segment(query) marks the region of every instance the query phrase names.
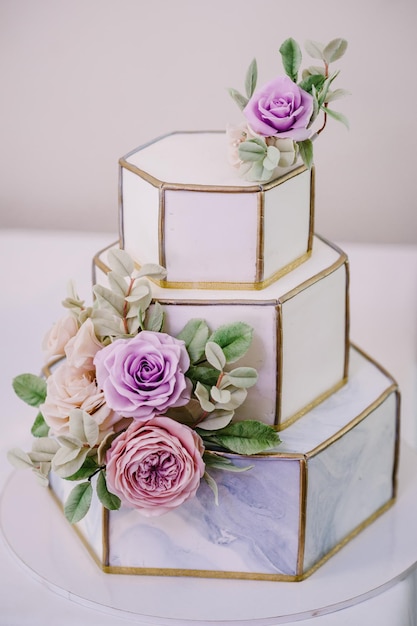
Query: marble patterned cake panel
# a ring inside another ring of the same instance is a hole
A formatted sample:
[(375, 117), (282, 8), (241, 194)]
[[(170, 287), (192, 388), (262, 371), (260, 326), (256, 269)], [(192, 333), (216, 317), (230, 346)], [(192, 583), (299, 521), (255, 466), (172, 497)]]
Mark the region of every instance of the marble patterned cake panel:
[(308, 570), (393, 497), (393, 477), (397, 439), (397, 395), (393, 391), (374, 410), (331, 445), (322, 450), (308, 460), (306, 527), (304, 562), (304, 569)]
[(243, 473), (210, 471), (219, 486), (219, 505), (215, 504), (214, 495), (206, 484), (202, 483), (196, 497), (172, 512), (156, 518), (145, 518), (135, 511), (125, 509), (111, 514), (109, 523), (110, 567), (126, 567), (167, 570), (196, 570), (253, 574), (295, 575), (298, 561), (300, 522), (300, 464), (298, 460), (284, 459), (247, 459), (234, 461), (245, 468), (252, 464), (253, 468)]

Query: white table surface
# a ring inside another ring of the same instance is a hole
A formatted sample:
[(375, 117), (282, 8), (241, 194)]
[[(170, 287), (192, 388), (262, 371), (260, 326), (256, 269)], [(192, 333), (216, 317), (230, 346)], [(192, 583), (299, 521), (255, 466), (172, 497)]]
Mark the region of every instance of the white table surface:
[[(51, 583), (45, 572), (31, 572), (0, 538), (0, 625), (63, 626), (71, 625), (116, 626), (129, 623), (144, 624), (252, 624), (258, 626), (299, 622), (311, 626), (339, 626), (352, 625), (405, 626), (417, 624), (416, 576), (417, 550), (417, 527), (414, 531), (417, 502), (416, 437), (417, 379), (417, 248), (405, 246), (341, 244), (349, 256), (351, 271), (351, 339), (395, 375), (402, 390), (402, 439), (406, 441), (399, 500), (394, 507), (303, 583), (267, 583), (244, 581), (228, 586), (229, 581), (170, 579), (159, 586), (162, 596), (149, 599), (149, 594), (158, 595), (157, 579), (134, 578), (128, 584), (137, 596), (148, 594), (147, 604), (155, 613), (140, 614), (140, 601), (133, 612), (113, 607), (111, 599), (111, 580), (109, 586), (108, 610), (65, 589), (59, 580)], [(42, 359), (40, 345), (43, 335), (63, 312), (60, 302), (65, 297), (67, 279), (75, 278), (80, 296), (89, 301), (91, 292), (91, 259), (94, 253), (116, 238), (106, 234), (0, 230), (1, 282), (0, 326), (2, 337), (0, 391), (2, 399), (0, 453), (0, 489), (4, 490), (2, 506), (13, 507), (12, 481), (16, 479), (4, 456), (11, 446), (25, 446), (35, 411), (14, 397), (10, 382), (14, 376), (25, 371), (38, 373)], [(240, 592), (247, 601), (273, 595), (273, 612), (260, 611), (258, 620), (252, 605), (248, 618), (233, 619), (234, 610), (227, 606), (229, 600), (237, 603)], [(39, 521), (40, 511), (35, 509), (33, 520), (30, 512), (20, 509), (16, 514), (16, 525), (21, 524), (26, 537)], [(71, 564), (70, 540), (63, 539), (62, 572), (74, 570), (80, 561)], [(211, 612), (205, 608), (200, 619), (198, 608), (191, 605), (204, 596), (206, 607), (217, 607)], [(309, 593), (323, 595), (315, 610), (310, 610), (315, 604), (306, 600)], [(388, 551), (387, 536), (393, 554), (384, 566), (384, 559)], [(331, 597), (347, 598), (355, 598), (331, 605)], [(191, 603), (183, 614), (175, 602)], [(357, 562), (356, 554), (364, 555), (356, 573), (352, 570)], [(372, 584), (372, 568), (379, 565), (379, 571), (375, 571), (376, 584)], [(361, 576), (365, 582), (362, 595), (357, 584)], [(326, 604), (323, 589), (327, 584), (330, 596)], [(352, 585), (353, 595), (339, 585)], [(410, 549), (405, 551), (403, 539), (406, 534)], [(97, 570), (97, 580), (106, 575)], [(190, 591), (184, 598), (184, 588)], [(96, 576), (94, 567), (91, 576)]]

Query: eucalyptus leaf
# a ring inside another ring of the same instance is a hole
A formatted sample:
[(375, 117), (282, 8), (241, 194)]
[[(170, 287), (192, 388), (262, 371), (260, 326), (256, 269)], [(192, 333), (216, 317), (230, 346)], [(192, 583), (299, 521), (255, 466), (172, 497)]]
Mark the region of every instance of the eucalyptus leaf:
[(148, 297), (151, 292), (151, 288), (149, 283), (145, 280), (141, 279), (136, 283), (125, 298), (125, 301), (130, 302), (136, 302)]
[(222, 429), (228, 425), (231, 421), (234, 415), (234, 411), (223, 411), (215, 410), (205, 419), (198, 424), (198, 428), (201, 436), (201, 431), (213, 431)]
[(253, 59), (247, 71), (245, 82), (245, 86), (246, 94), (249, 99), (251, 98), (256, 88), (257, 78), (257, 64), (256, 59)]
[(215, 504), (217, 505), (219, 504), (218, 495), (218, 487), (216, 482), (206, 471), (203, 476), (204, 479), (207, 484), (213, 493), (214, 495)]
[(87, 513), (90, 507), (93, 493), (93, 491), (91, 483), (87, 481), (76, 486), (71, 492), (65, 504), (64, 509), (65, 516), (70, 523), (74, 524), (81, 520)]
[(121, 501), (119, 497), (108, 490), (106, 482), (105, 475), (103, 470), (99, 472), (97, 482), (96, 489), (98, 497), (100, 501), (104, 507), (110, 510), (118, 510), (121, 505)]
[(128, 290), (128, 285), (124, 277), (114, 271), (110, 271), (107, 275), (107, 278), (110, 286), (113, 292), (123, 297), (124, 298)]
[(221, 346), (217, 342), (213, 341), (207, 341), (205, 348), (205, 353), (207, 361), (216, 369), (222, 371), (226, 363), (226, 357), (223, 351)]
[(49, 461), (53, 457), (59, 448), (59, 444), (53, 438), (46, 436), (40, 437), (35, 439), (32, 444), (32, 451), (42, 453), (49, 455)]
[(255, 385), (257, 381), (258, 377), (257, 371), (253, 368), (249, 367), (238, 367), (227, 373), (227, 377), (231, 382), (235, 386), (239, 388), (243, 388), (247, 389)]
[(52, 469), (59, 477), (64, 478), (71, 476), (81, 468), (85, 460), (88, 453), (88, 448), (82, 448), (78, 450), (71, 450), (71, 449), (62, 447), (56, 453), (52, 461)]
[(329, 64), (334, 61), (339, 59), (343, 56), (346, 51), (348, 44), (346, 40), (341, 38), (337, 38), (328, 43), (325, 47), (323, 51), (323, 57), (325, 61)]
[(164, 318), (164, 310), (161, 304), (157, 300), (152, 307), (148, 311), (147, 316), (145, 319), (145, 329), (156, 332), (160, 332), (163, 326)]
[(107, 258), (108, 264), (111, 270), (123, 277), (130, 277), (134, 270), (134, 263), (132, 259), (128, 253), (121, 249), (117, 248), (112, 248), (109, 252)]
[(327, 94), (329, 90), (332, 83), (338, 75), (339, 71), (332, 73), (329, 77), (327, 77), (323, 84), (321, 89), (318, 93), (318, 101), (319, 107), (323, 105), (327, 97)]
[(236, 361), (246, 353), (252, 341), (253, 329), (248, 325), (242, 322), (237, 322), (231, 324), (223, 325), (213, 332), (208, 341), (217, 343), (222, 349), (226, 358), (226, 363), (232, 363)]
[(228, 90), (229, 94), (235, 102), (239, 107), (242, 111), (245, 108), (248, 102), (248, 98), (244, 97), (240, 92), (233, 88), (229, 88)]
[(291, 38), (289, 38), (281, 44), (279, 51), (281, 54), (283, 66), (286, 73), (291, 79), (293, 82), (297, 82), (298, 72), (302, 59), (302, 55), (300, 47), (296, 41)]
[(349, 129), (349, 122), (347, 118), (342, 114), (338, 112), (332, 110), (327, 107), (326, 110), (327, 114), (332, 118), (344, 124), (347, 129)]
[(245, 400), (247, 396), (247, 392), (246, 389), (240, 388), (232, 388), (230, 396), (230, 400), (226, 403), (222, 404), (222, 409), (229, 411), (235, 411), (238, 407), (242, 405)]
[(327, 94), (325, 101), (327, 103), (346, 96), (350, 95), (350, 92), (344, 89), (339, 88), (333, 91), (329, 91)]
[(317, 59), (324, 60), (323, 52), (324, 50), (324, 44), (311, 40), (307, 40), (304, 45), (305, 49), (309, 55), (310, 56)]
[(231, 399), (231, 393), (229, 390), (225, 389), (221, 389), (217, 388), (219, 387), (213, 386), (210, 391), (210, 395), (212, 399), (215, 403), (225, 404), (229, 402)]
[(14, 390), (17, 396), (26, 403), (31, 406), (37, 407), (45, 401), (46, 395), (46, 383), (45, 379), (29, 373), (25, 373), (17, 376), (13, 379), (12, 384)]
[(18, 448), (13, 448), (7, 452), (7, 459), (12, 465), (18, 469), (24, 469), (33, 468), (33, 463), (30, 457), (27, 453), (22, 450)]
[(201, 360), (205, 352), (205, 347), (210, 331), (205, 321), (200, 319), (191, 319), (177, 336), (177, 338), (183, 340), (190, 358), (191, 363), (194, 364)]
[(263, 138), (255, 138), (240, 143), (238, 148), (239, 158), (243, 161), (255, 161), (253, 162), (263, 161), (267, 154), (267, 146)]
[(100, 306), (108, 308), (118, 316), (122, 317), (124, 308), (125, 299), (119, 295), (116, 294), (109, 289), (100, 284), (96, 284), (93, 289), (94, 294), (96, 297)]
[(268, 170), (272, 171), (277, 167), (280, 157), (280, 152), (278, 148), (274, 146), (268, 146), (266, 155), (263, 161), (263, 167)]
[(71, 435), (79, 440), (83, 443), (87, 443), (90, 448), (94, 447), (97, 443), (99, 436), (99, 428), (97, 422), (87, 412), (80, 409), (74, 409), (69, 412), (69, 431)]
[(36, 417), (31, 429), (31, 434), (35, 437), (46, 437), (49, 432), (49, 427), (46, 422), (42, 414), (38, 413), (37, 417)]
[(204, 411), (209, 413), (214, 410), (215, 406), (211, 401), (210, 403), (210, 398), (208, 390), (202, 384), (198, 382), (194, 391), (195, 395), (199, 401), (201, 406)]
[(152, 263), (148, 263), (143, 265), (134, 275), (135, 278), (146, 277), (150, 277), (158, 279), (162, 279), (166, 277), (167, 272), (165, 268), (157, 264)]

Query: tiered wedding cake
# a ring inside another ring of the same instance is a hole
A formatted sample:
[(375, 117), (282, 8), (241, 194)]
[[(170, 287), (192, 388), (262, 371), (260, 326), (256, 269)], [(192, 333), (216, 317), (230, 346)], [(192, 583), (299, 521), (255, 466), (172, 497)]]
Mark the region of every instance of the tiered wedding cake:
[[(18, 393), (37, 385), (42, 415), (33, 430), (38, 439), (31, 453), (13, 452), (14, 461), (30, 465), (43, 480), (52, 466), (50, 485), (96, 560), (106, 572), (301, 580), (394, 502), (398, 458), (398, 389), (391, 377), (349, 341), (348, 257), (336, 246), (313, 234), (314, 208), (314, 172), (307, 123), (312, 117), (314, 97), (329, 114), (321, 89), (329, 90), (330, 78), (310, 79), (310, 94), (282, 77), (268, 92), (281, 89), (280, 96), (258, 93), (256, 113), (252, 113), (256, 67), (251, 66), (247, 101), (234, 91), (234, 98), (242, 100), (250, 126), (228, 131), (237, 170), (228, 164), (225, 132), (188, 132), (167, 134), (120, 159), (120, 241), (94, 257), (95, 304), (87, 309), (74, 292), (65, 301), (71, 315), (49, 335), (49, 354), (67, 359), (53, 366), (46, 384), (26, 375), (15, 382)], [(344, 40), (336, 40), (319, 51), (328, 64), (344, 51)], [(282, 50), (284, 61), (297, 56), (296, 42), (288, 40)], [(261, 132), (264, 123), (275, 124), (275, 133)], [(98, 498), (92, 494), (95, 482)]]

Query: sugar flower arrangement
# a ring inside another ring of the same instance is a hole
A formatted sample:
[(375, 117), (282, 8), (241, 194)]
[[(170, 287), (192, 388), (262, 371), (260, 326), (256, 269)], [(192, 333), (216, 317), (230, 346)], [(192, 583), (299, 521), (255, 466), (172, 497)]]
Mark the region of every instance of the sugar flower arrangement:
[[(290, 167), (300, 156), (307, 167), (311, 168), (313, 161), (313, 142), (326, 126), (328, 117), (333, 118), (348, 126), (346, 116), (330, 108), (328, 104), (348, 93), (342, 89), (332, 89), (333, 83), (340, 72), (330, 72), (330, 64), (342, 57), (346, 51), (347, 43), (345, 39), (335, 39), (326, 45), (308, 40), (304, 46), (310, 56), (323, 62), (323, 66), (312, 66), (303, 70), (299, 80), (299, 71), (302, 59), (301, 49), (297, 42), (290, 37), (279, 47), (285, 74), (276, 77), (257, 90), (257, 63), (255, 59), (251, 63), (246, 75), (245, 85), (246, 97), (235, 89), (230, 89), (229, 93), (241, 109), (246, 121), (238, 126), (231, 126), (227, 129), (230, 160), (231, 164), (239, 170), (240, 175), (250, 181), (266, 182), (273, 177), (277, 167)], [(313, 125), (320, 113), (323, 117), (322, 126), (314, 132)]]
[(44, 376), (22, 374), (13, 380), (14, 390), (22, 400), (40, 409), (31, 430), (34, 439), (31, 451), (25, 452), (16, 448), (9, 452), (9, 460), (17, 467), (30, 468), (46, 487), (50, 470), (62, 478), (76, 483), (63, 507), (67, 518), (72, 524), (82, 519), (89, 510), (95, 487), (97, 495), (104, 507), (115, 511), (123, 504), (149, 516), (164, 514), (196, 495), (202, 477), (210, 485), (217, 503), (217, 486), (209, 470), (246, 471), (236, 466), (223, 452), (251, 455), (273, 448), (281, 442), (273, 427), (254, 421), (232, 422), (235, 410), (246, 400), (247, 390), (257, 382), (257, 371), (250, 367), (232, 367), (248, 350), (252, 337), (252, 329), (240, 321), (211, 331), (203, 319), (191, 319), (176, 337), (163, 332), (164, 314), (162, 306), (152, 298), (150, 278), (161, 278), (166, 274), (160, 266), (148, 265), (137, 271), (129, 255), (122, 250), (111, 250), (108, 257), (108, 287), (95, 284), (93, 305), (87, 308), (71, 285), (63, 306), (69, 311), (50, 331), (43, 342), (48, 362)]

